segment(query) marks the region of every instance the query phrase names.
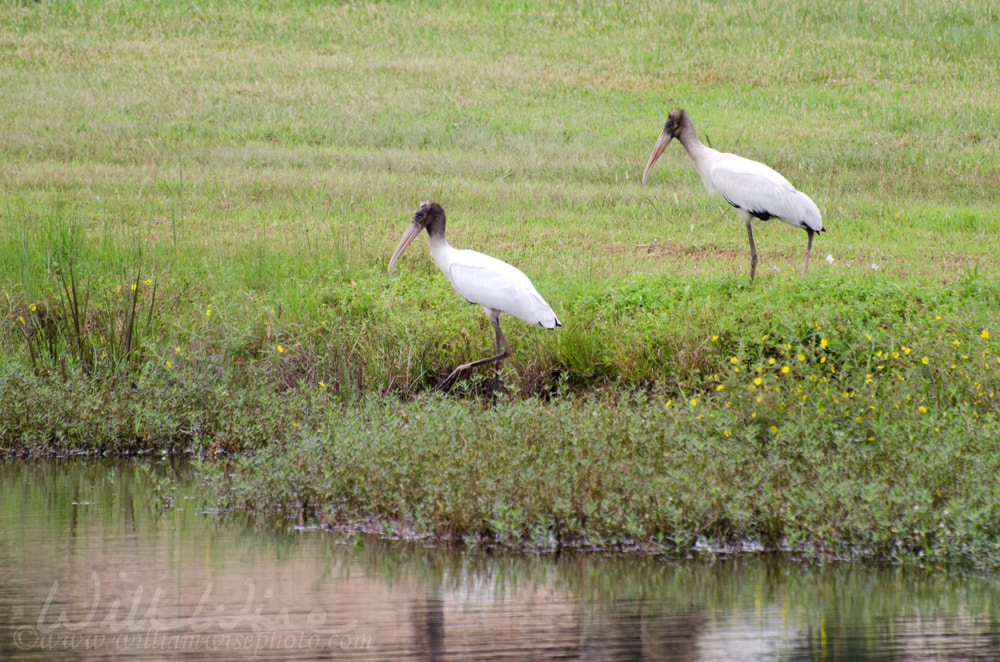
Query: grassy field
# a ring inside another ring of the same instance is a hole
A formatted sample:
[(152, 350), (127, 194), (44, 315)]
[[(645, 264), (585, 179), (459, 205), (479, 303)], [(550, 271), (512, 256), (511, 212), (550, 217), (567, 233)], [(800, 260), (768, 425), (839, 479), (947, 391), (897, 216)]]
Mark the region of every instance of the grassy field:
[[(775, 3), (680, 2), (654, 8), (626, 3), (4, 2), (0, 6), (0, 397), (0, 451), (27, 456), (49, 452), (196, 453), (225, 504), (258, 512), (489, 544), (540, 546), (571, 544), (676, 552), (700, 542), (752, 540), (809, 554), (1000, 566), (1000, 155), (1000, 12), (989, 1), (832, 3), (825, 7), (789, 0)], [(418, 203), (438, 200), (449, 214), (449, 240), (509, 260), (528, 274), (565, 324), (552, 333), (504, 318), (514, 354), (504, 365), (505, 392), (491, 408), (478, 375), (445, 397), (428, 392), (457, 364), (490, 352), (493, 333), (484, 315), (453, 292), (418, 239), (389, 276), (387, 260)], [(808, 277), (797, 277), (806, 236), (777, 221), (757, 224), (758, 278), (750, 285), (745, 230), (723, 199), (707, 196), (680, 145), (671, 145), (643, 187), (641, 169), (669, 109), (686, 107), (706, 143), (774, 166), (819, 204), (828, 231), (817, 237)]]

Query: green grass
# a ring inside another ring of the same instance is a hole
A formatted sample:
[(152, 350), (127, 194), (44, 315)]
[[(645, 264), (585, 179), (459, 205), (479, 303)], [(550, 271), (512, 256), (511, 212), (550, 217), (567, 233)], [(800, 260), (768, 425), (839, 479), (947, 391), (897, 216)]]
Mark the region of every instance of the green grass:
[[(620, 3), (137, 3), (51, 2), (0, 4), (0, 350), (2, 452), (197, 452), (227, 503), (261, 512), (401, 527), (485, 544), (535, 541), (676, 550), (698, 538), (753, 539), (811, 552), (997, 566), (994, 508), (1000, 341), (1000, 203), (998, 139), (1000, 12), (988, 2), (834, 3), (821, 8), (792, 0), (764, 5), (685, 2), (650, 8)], [(443, 400), (427, 392), (455, 366), (492, 349), (490, 323), (449, 288), (418, 240), (389, 276), (387, 260), (419, 201), (437, 199), (449, 213), (449, 240), (509, 260), (528, 274), (565, 324), (552, 333), (503, 318), (514, 352), (503, 368), (506, 392), (494, 410), (483, 405), (479, 375)], [(818, 202), (828, 231), (817, 238), (808, 277), (797, 278), (805, 237), (780, 223), (758, 223), (759, 278), (748, 285), (748, 249), (742, 224), (721, 198), (708, 198), (682, 149), (670, 147), (643, 187), (640, 170), (670, 108), (689, 110), (704, 141), (772, 165)]]
[[(884, 415), (875, 432), (869, 420), (854, 421), (847, 406), (829, 414), (840, 420), (830, 426), (822, 406), (797, 407), (780, 417), (762, 407), (762, 419), (748, 419), (743, 412), (633, 393), (623, 398), (558, 398), (542, 409), (526, 400), (502, 402), (488, 418), (451, 400), (429, 399), (418, 410), (380, 400), (329, 413), (329, 419), (281, 449), (271, 445), (259, 453), (235, 457), (211, 473), (229, 505), (263, 515), (313, 519), (398, 536), (431, 535), (465, 544), (544, 549), (576, 547), (684, 554), (699, 543), (713, 546), (752, 541), (809, 557), (866, 558), (931, 565), (949, 563), (990, 569), (997, 562), (997, 459), (993, 440), (999, 431), (996, 419), (977, 420), (965, 410), (918, 417)], [(922, 438), (937, 438), (941, 443), (916, 444)]]

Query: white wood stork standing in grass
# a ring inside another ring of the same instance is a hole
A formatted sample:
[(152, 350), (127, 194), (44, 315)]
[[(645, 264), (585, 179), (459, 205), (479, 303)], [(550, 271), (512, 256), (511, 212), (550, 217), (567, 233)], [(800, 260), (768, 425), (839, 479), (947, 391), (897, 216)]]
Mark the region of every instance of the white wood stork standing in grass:
[(480, 306), (492, 322), (496, 336), (496, 354), (488, 357), (460, 365), (438, 386), (438, 390), (447, 390), (459, 374), (472, 367), (491, 362), (495, 363), (494, 391), (499, 381), (499, 367), (502, 360), (511, 354), (512, 350), (501, 330), (499, 320), (501, 313), (508, 313), (530, 324), (535, 324), (550, 329), (561, 326), (561, 322), (524, 273), (507, 263), (476, 251), (455, 249), (448, 244), (445, 235), (446, 217), (443, 209), (437, 202), (422, 202), (400, 240), (390, 260), (388, 268), (390, 274), (397, 259), (423, 229), (427, 231), (432, 259), (460, 294), (470, 302)]
[(802, 227), (808, 234), (808, 243), (801, 275), (806, 273), (814, 234), (824, 231), (819, 210), (811, 198), (793, 187), (783, 176), (764, 164), (729, 153), (723, 153), (702, 144), (697, 136), (693, 121), (684, 110), (678, 109), (669, 113), (667, 121), (648, 158), (642, 178), (644, 184), (653, 165), (674, 137), (679, 140), (696, 168), (708, 193), (720, 193), (745, 221), (751, 254), (750, 277), (753, 281), (758, 260), (752, 230), (752, 219), (766, 220), (777, 218), (795, 227)]

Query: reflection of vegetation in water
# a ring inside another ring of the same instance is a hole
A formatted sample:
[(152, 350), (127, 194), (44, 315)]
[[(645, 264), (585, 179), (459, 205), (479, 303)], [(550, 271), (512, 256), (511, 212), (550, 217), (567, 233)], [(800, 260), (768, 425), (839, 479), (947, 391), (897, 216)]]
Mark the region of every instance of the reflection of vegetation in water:
[(577, 623), (587, 624), (577, 633), (585, 640), (605, 643), (643, 637), (647, 650), (675, 650), (696, 640), (742, 636), (749, 640), (758, 638), (802, 652), (823, 652), (835, 659), (858, 659), (892, 650), (933, 650), (947, 634), (949, 650), (988, 649), (1000, 626), (1000, 607), (994, 598), (1000, 585), (996, 579), (934, 573), (862, 563), (814, 565), (792, 562), (778, 554), (708, 562), (698, 561), (673, 562), (584, 553), (512, 555), (447, 551), (373, 541), (364, 554), (355, 556), (353, 562), (390, 581), (435, 585), (448, 600), (488, 603), (494, 601), (519, 606), (526, 592), (534, 596), (525, 609), (545, 600), (568, 601)]
[(176, 494), (176, 479), (171, 472), (164, 472), (161, 465), (156, 465), (145, 462), (139, 462), (136, 469), (141, 471), (147, 479), (151, 488), (150, 497), (159, 512), (173, 507)]
[[(996, 0), (836, 3), (783, 0), (748, 22), (742, 3), (381, 3), (113, 3), (71, 3), (0, 3), (0, 42), (24, 45), (5, 60), (0, 133), (5, 166), (0, 236), (0, 454), (184, 452), (220, 459), (247, 452), (254, 457), (208, 467), (230, 505), (298, 521), (325, 519), (513, 547), (586, 544), (685, 553), (695, 544), (747, 539), (830, 557), (859, 555), (914, 564), (1000, 568), (1000, 452), (991, 440), (1000, 436), (1000, 301), (996, 143)], [(412, 254), (398, 276), (385, 274), (386, 259), (419, 199), (437, 196), (454, 220), (455, 246), (479, 248), (524, 268), (566, 324), (557, 332), (507, 325), (515, 353), (505, 363), (506, 403), (491, 412), (479, 408), (480, 374), (458, 385), (447, 404), (428, 397), (427, 388), (490, 344), (488, 322), (458, 298), (425, 254)], [(722, 199), (708, 197), (678, 146), (644, 188), (634, 180), (672, 103), (690, 109), (707, 143), (772, 164), (821, 205), (827, 225), (806, 278), (796, 278), (804, 237), (774, 223), (761, 223), (762, 274), (747, 286), (745, 233)], [(403, 420), (394, 430), (372, 416)], [(206, 44), (206, 24), (222, 37)], [(155, 502), (170, 506), (166, 484)], [(510, 67), (496, 53), (518, 53)]]
[(178, 460), (169, 460), (161, 463), (126, 461), (110, 464), (82, 458), (26, 462), (17, 460), (0, 461), (0, 473), (4, 478), (0, 487), (0, 509), (10, 515), (28, 507), (37, 513), (45, 512), (47, 520), (56, 528), (75, 525), (81, 518), (95, 518), (106, 525), (115, 525), (121, 517), (132, 524), (138, 518), (156, 521), (175, 505), (179, 483), (191, 483), (193, 472), (189, 464)]

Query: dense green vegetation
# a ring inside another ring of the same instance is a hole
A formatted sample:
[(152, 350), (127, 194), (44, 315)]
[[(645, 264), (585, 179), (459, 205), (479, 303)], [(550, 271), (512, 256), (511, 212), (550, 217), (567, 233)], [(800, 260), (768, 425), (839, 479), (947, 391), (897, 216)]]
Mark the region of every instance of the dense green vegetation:
[[(700, 541), (752, 540), (811, 553), (995, 566), (1000, 562), (998, 409), (1000, 385), (1000, 159), (998, 151), (1000, 12), (988, 2), (837, 3), (821, 8), (790, 0), (774, 4), (681, 2), (650, 9), (623, 3), (90, 3), (5, 3), (0, 9), (0, 76), (4, 122), (0, 132), (0, 451), (27, 456), (49, 452), (194, 453), (228, 505), (260, 513), (442, 536), (478, 544), (585, 545), (675, 552)], [(417, 204), (435, 198), (449, 213), (449, 239), (511, 261), (530, 276), (565, 324), (553, 333), (504, 318), (514, 354), (504, 365), (505, 392), (491, 408), (485, 370), (443, 397), (428, 391), (457, 364), (491, 350), (489, 321), (452, 291), (417, 241), (389, 277), (387, 259)], [(796, 277), (806, 236), (774, 221), (758, 224), (759, 278), (750, 285), (745, 231), (722, 199), (708, 197), (680, 147), (671, 145), (644, 188), (638, 176), (668, 110), (679, 105), (691, 112), (704, 142), (769, 163), (817, 201), (829, 231), (818, 237), (808, 277)]]

